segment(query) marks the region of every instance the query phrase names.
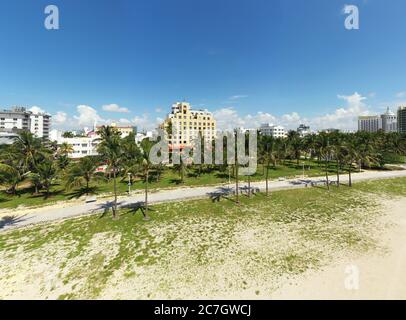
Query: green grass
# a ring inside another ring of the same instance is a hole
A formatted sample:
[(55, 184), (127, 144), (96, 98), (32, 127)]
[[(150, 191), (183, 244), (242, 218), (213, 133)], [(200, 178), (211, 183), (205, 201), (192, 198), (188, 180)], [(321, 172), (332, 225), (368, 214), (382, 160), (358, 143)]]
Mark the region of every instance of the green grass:
[[(406, 178), (356, 183), (352, 189), (346, 186), (333, 187), (329, 193), (323, 188), (313, 188), (273, 192), (270, 198), (260, 194), (250, 198), (242, 195), (240, 207), (230, 199), (223, 199), (218, 203), (213, 203), (209, 199), (152, 205), (151, 221), (143, 221), (140, 212), (125, 210), (120, 211), (120, 219), (115, 221), (109, 216), (91, 216), (67, 220), (59, 223), (16, 230), (0, 234), (0, 254), (12, 257), (16, 252), (28, 254), (17, 263), (23, 265), (33, 263), (32, 269), (41, 258), (58, 266), (60, 270), (58, 277), (69, 289), (58, 297), (66, 299), (99, 297), (117, 271), (121, 270), (124, 279), (135, 281), (149, 270), (155, 270), (151, 281), (162, 282), (156, 292), (136, 291), (143, 297), (152, 297), (159, 292), (170, 292), (174, 289), (164, 281), (167, 273), (175, 272), (174, 266), (181, 266), (186, 274), (180, 274), (179, 286), (193, 284), (193, 272), (233, 261), (236, 269), (245, 271), (238, 285), (235, 281), (230, 282), (231, 290), (249, 290), (255, 281), (270, 273), (276, 278), (289, 274), (293, 275), (317, 268), (329, 261), (332, 255), (349, 251), (363, 253), (376, 248), (375, 235), (381, 226), (378, 222), (380, 196), (406, 196)], [(99, 246), (105, 246), (104, 250), (90, 251)], [(245, 248), (247, 241), (258, 244)], [(10, 275), (17, 271), (9, 267)], [(240, 239), (244, 234), (251, 240)], [(257, 295), (261, 291), (254, 289)]]
[[(33, 194), (33, 188), (22, 188), (18, 190), (18, 196), (8, 195), (3, 191), (0, 191), (0, 208), (15, 208), (21, 205), (26, 207), (41, 206), (65, 200), (75, 199), (84, 194), (83, 190), (77, 189), (69, 191), (65, 190), (63, 180), (53, 184), (49, 197), (42, 193), (38, 195)], [(158, 181), (155, 177), (151, 177), (150, 189), (175, 188), (181, 186), (197, 186), (221, 184), (229, 182), (228, 171), (222, 172), (215, 170), (210, 171), (197, 176), (197, 169), (193, 169), (189, 168), (186, 173), (184, 183), (180, 183), (179, 174), (171, 169), (166, 169)], [(289, 178), (302, 175), (303, 171), (302, 165), (297, 166), (296, 161), (287, 161), (275, 168), (269, 168), (269, 179), (276, 179), (283, 177)], [(113, 181), (103, 182), (104, 183), (92, 184), (91, 186), (96, 194), (108, 194), (113, 192)], [(308, 176), (315, 176), (324, 175), (324, 168), (317, 165), (317, 163), (306, 161), (306, 167), (305, 174)], [(251, 181), (259, 181), (265, 179), (265, 174), (262, 164), (257, 167), (257, 173), (251, 177)], [(119, 180), (118, 187), (119, 194), (125, 195), (128, 189), (127, 180)], [(144, 182), (137, 178), (132, 186), (132, 190), (141, 190), (145, 188)], [(333, 162), (329, 169), (331, 174), (336, 173), (336, 168)], [(247, 180), (246, 176), (241, 178), (242, 181)]]

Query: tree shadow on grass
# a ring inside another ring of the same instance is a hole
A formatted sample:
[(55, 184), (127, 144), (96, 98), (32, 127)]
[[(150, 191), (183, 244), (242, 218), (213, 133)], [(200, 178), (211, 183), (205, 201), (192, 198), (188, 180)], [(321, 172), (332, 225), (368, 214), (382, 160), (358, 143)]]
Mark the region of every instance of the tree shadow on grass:
[(34, 193), (29, 196), (30, 199), (44, 198), (42, 199), (46, 200), (53, 197), (57, 196), (63, 193), (63, 190), (54, 190), (56, 191), (51, 191), (48, 193), (44, 192)]
[(223, 199), (230, 201), (235, 203), (236, 202), (234, 198), (231, 197), (234, 195), (234, 189), (227, 187), (218, 187), (216, 191), (208, 193), (207, 195), (209, 196), (213, 203), (216, 202), (220, 202), (222, 198)]
[[(229, 178), (229, 174), (228, 173), (224, 173), (218, 172), (220, 173), (216, 173), (215, 176), (216, 178), (221, 179), (227, 179)], [(233, 178), (232, 175), (231, 178)]]
[(187, 177), (190, 178), (198, 178), (200, 176), (198, 172), (189, 172), (191, 173), (187, 173)]
[(88, 188), (84, 187), (74, 191), (66, 195), (69, 200), (73, 199), (77, 199), (85, 195), (93, 195), (98, 193), (99, 187), (95, 186), (93, 186)]
[[(149, 216), (146, 215), (146, 211), (145, 202), (136, 202), (138, 203), (133, 203), (122, 206), (122, 208), (127, 209), (129, 209), (128, 213), (132, 213), (132, 215), (134, 215), (138, 212), (141, 212), (144, 220), (150, 220)], [(153, 208), (149, 207), (148, 206), (148, 211), (155, 211)]]
[(175, 179), (170, 179), (169, 183), (170, 182), (172, 184), (180, 185), (184, 183), (184, 182), (181, 181), (181, 179), (177, 179), (173, 178)]

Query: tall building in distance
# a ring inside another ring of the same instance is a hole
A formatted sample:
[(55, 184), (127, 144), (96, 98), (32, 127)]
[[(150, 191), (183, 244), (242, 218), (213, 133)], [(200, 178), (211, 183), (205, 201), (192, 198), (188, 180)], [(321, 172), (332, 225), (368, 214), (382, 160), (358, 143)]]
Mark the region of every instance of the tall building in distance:
[(10, 110), (6, 110), (0, 111), (0, 132), (17, 133), (20, 131), (28, 131), (32, 133), (39, 138), (44, 138), (48, 140), (51, 123), (51, 115), (44, 113), (34, 113), (22, 107), (14, 107)]
[(262, 134), (266, 136), (271, 136), (275, 138), (283, 138), (287, 136), (287, 133), (284, 127), (267, 123), (268, 124), (262, 124), (259, 130), (261, 133)]
[(377, 132), (382, 129), (382, 120), (380, 116), (376, 115), (372, 116), (360, 116), (358, 119), (358, 131), (371, 132), (369, 133), (376, 132)]
[(381, 130), (386, 133), (397, 132), (398, 123), (396, 114), (391, 111), (389, 106), (384, 114), (380, 115), (366, 116), (362, 116), (358, 117), (358, 131), (373, 132), (377, 132)]
[(397, 113), (397, 120), (398, 132), (406, 134), (406, 106), (400, 106)]
[(167, 117), (160, 127), (162, 129), (168, 131), (168, 128), (171, 128), (172, 134), (168, 135), (168, 141), (171, 149), (181, 149), (192, 146), (194, 141), (200, 136), (206, 141), (210, 141), (216, 137), (216, 121), (214, 118), (212, 113), (206, 110), (193, 110), (188, 102), (178, 102), (172, 105), (171, 113), (168, 114)]
[(387, 133), (393, 132), (397, 132), (397, 118), (396, 114), (391, 111), (389, 107), (388, 107), (386, 112), (385, 113), (381, 115), (382, 125), (382, 130)]

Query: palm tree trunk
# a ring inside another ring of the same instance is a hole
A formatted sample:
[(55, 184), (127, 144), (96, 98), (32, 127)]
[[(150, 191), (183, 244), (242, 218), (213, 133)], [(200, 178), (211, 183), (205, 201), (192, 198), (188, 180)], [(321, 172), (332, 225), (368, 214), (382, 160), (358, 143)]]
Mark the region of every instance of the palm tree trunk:
[(236, 187), (236, 202), (237, 204), (241, 203), (239, 201), (239, 180), (238, 167), (238, 163), (236, 163), (235, 167), (235, 171)]
[(252, 177), (248, 176), (248, 196), (250, 199), (251, 195), (251, 178)]
[(350, 164), (349, 169), (349, 187), (352, 187), (352, 183), (351, 168), (352, 164)]
[(184, 165), (182, 160), (181, 159), (182, 163), (180, 165), (180, 171), (181, 183), (185, 182), (184, 181)]
[(147, 217), (148, 213), (148, 187), (149, 173), (149, 169), (146, 170), (146, 175), (145, 192), (145, 215), (143, 216)]
[(113, 212), (113, 219), (116, 219), (117, 217), (117, 192), (116, 175), (116, 170), (114, 166), (113, 167), (113, 177), (114, 195)]
[(270, 195), (269, 194), (269, 187), (268, 183), (269, 175), (269, 163), (268, 161), (266, 168), (266, 196)]
[(337, 187), (341, 186), (340, 185), (340, 162), (341, 161), (337, 160)]

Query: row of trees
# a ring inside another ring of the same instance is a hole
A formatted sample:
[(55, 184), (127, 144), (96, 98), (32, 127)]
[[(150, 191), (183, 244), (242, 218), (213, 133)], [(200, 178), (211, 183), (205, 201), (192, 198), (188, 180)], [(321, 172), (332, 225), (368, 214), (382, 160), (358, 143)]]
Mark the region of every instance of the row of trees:
[(352, 186), (351, 177), (351, 173), (356, 169), (378, 167), (382, 167), (387, 163), (403, 161), (402, 157), (406, 154), (406, 137), (396, 133), (385, 133), (381, 132), (375, 133), (360, 132), (354, 133), (328, 132), (322, 132), (318, 134), (312, 134), (302, 137), (295, 131), (290, 131), (287, 138), (276, 138), (265, 136), (261, 136), (259, 144), (259, 152), (263, 163), (265, 163), (268, 169), (271, 165), (275, 167), (278, 162), (282, 162), (286, 159), (291, 159), (296, 160), (298, 166), (301, 160), (303, 161), (316, 159), (320, 167), (324, 166), (327, 184), (329, 189), (329, 177), (328, 173), (331, 162), (335, 162), (336, 166), (337, 180), (338, 187), (340, 178), (339, 173), (344, 170), (348, 171), (349, 177), (349, 185)]
[[(107, 179), (113, 179), (114, 202), (112, 206), (113, 218), (117, 219), (117, 179), (124, 179), (129, 173), (140, 176), (145, 184), (145, 198), (143, 210), (144, 215), (148, 216), (148, 185), (152, 171), (158, 177), (165, 168), (164, 164), (154, 165), (150, 162), (149, 155), (151, 149), (155, 142), (145, 139), (138, 145), (133, 134), (121, 139), (120, 133), (114, 128), (107, 125), (99, 129), (100, 140), (97, 149), (99, 156), (95, 157), (85, 157), (77, 161), (69, 160), (69, 154), (73, 151), (70, 145), (64, 144), (57, 146), (34, 137), (31, 133), (22, 132), (13, 144), (9, 146), (2, 146), (0, 157), (0, 184), (6, 186), (8, 194), (16, 194), (18, 186), (23, 183), (27, 183), (33, 187), (33, 192), (38, 193), (43, 189), (47, 197), (50, 192), (50, 188), (56, 179), (63, 180), (67, 189), (82, 188), (88, 193), (92, 181)], [(269, 169), (283, 163), (287, 160), (293, 160), (299, 166), (307, 161), (317, 161), (320, 168), (324, 168), (327, 188), (330, 188), (329, 177), (330, 164), (335, 163), (337, 178), (337, 185), (339, 186), (340, 172), (347, 171), (349, 176), (349, 185), (351, 186), (351, 175), (353, 171), (362, 168), (381, 167), (386, 163), (398, 160), (406, 154), (406, 137), (396, 133), (368, 133), (362, 132), (347, 134), (338, 132), (313, 134), (301, 138), (297, 132), (291, 131), (286, 138), (276, 138), (259, 135), (258, 144), (258, 152), (259, 162), (263, 164), (266, 181), (266, 194), (269, 195)], [(220, 171), (234, 172), (236, 188), (236, 202), (239, 203), (239, 165), (226, 165), (217, 166)], [(182, 163), (174, 167), (179, 173), (182, 183), (187, 167), (194, 165)], [(105, 173), (98, 173), (96, 169), (103, 164), (107, 169)], [(200, 174), (204, 165), (197, 165)], [(248, 191), (250, 197), (250, 177)]]

